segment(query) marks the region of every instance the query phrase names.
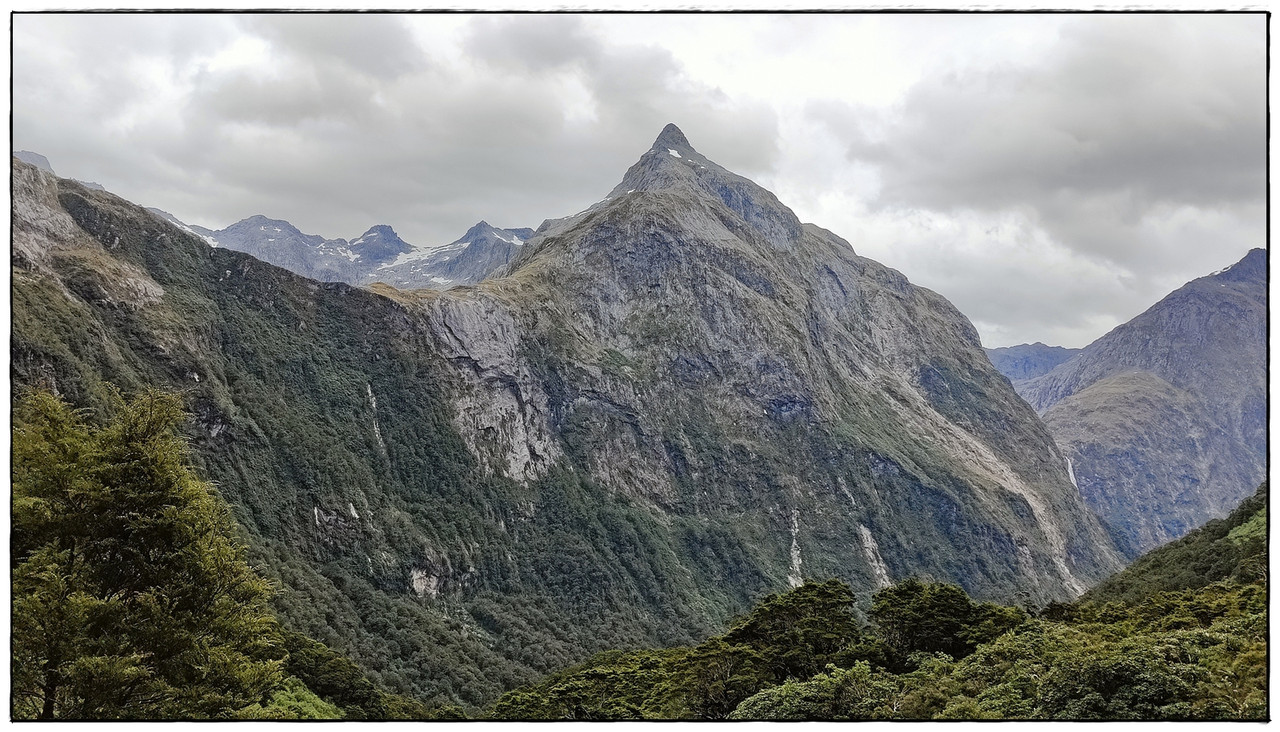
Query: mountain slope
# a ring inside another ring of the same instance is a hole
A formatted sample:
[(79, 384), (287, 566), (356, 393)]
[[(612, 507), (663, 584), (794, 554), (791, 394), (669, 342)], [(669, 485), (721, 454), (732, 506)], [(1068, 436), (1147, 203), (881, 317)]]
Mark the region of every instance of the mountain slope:
[(108, 381), (129, 390), (151, 385), (183, 391), (191, 412), (196, 465), (232, 503), (261, 565), (281, 586), (276, 605), (285, 623), (354, 658), (392, 690), (473, 706), (599, 649), (692, 643), (763, 594), (813, 576), (841, 576), (862, 595), (912, 573), (955, 581), (982, 598), (1065, 599), (1119, 567), (1117, 552), (1071, 488), (1064, 461), (1032, 411), (990, 365), (969, 322), (941, 297), (854, 253), (842, 239), (799, 221), (768, 192), (701, 157), (672, 126), (609, 198), (575, 217), (545, 223), (499, 276), (474, 286), (412, 292), (311, 281), (203, 240), (123, 200), (14, 162), (12, 384), (49, 384), (78, 405), (102, 404)]
[(1211, 518), (1224, 515), (1263, 478), (1266, 461), (1266, 252), (1258, 248), (1224, 271), (1192, 281), (1129, 322), (1116, 328), (1046, 375), (1014, 385), (1039, 412), (1071, 463), (1078, 486), (1087, 503), (1124, 536), (1135, 553), (1174, 539)]
[(1131, 565), (1092, 588), (1078, 600), (1078, 604), (1116, 602), (1137, 604), (1157, 593), (1199, 589), (1213, 583), (1233, 578), (1248, 583), (1265, 574), (1267, 565), (1268, 513), (1269, 492), (1267, 483), (1263, 483), (1254, 494), (1245, 499), (1225, 518), (1212, 520), (1179, 539), (1146, 553)]
[(1030, 379), (1047, 373), (1060, 364), (1068, 360), (1078, 353), (1082, 349), (1070, 349), (1057, 346), (1049, 346), (1039, 342), (1032, 344), (1024, 344), (1006, 347), (984, 349), (993, 365), (1003, 374), (1013, 382)]

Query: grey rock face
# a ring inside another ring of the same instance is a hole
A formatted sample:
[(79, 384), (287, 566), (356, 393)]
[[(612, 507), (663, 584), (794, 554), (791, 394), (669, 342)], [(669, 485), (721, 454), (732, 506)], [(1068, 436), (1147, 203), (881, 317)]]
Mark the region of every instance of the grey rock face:
[(1027, 380), (1047, 373), (1060, 364), (1068, 360), (1078, 353), (1082, 349), (1070, 349), (1058, 346), (1049, 346), (1039, 342), (1032, 344), (1023, 344), (1006, 347), (985, 349), (988, 356), (994, 366), (1003, 374), (1013, 382)]
[(1080, 354), (1040, 377), (1016, 384), (1018, 391), (1040, 412), (1066, 455), (1072, 459), (1077, 479), (1091, 506), (1131, 542), (1135, 554), (1178, 537), (1211, 518), (1222, 516), (1258, 486), (1266, 466), (1266, 251), (1256, 248), (1227, 270), (1189, 282), (1140, 315), (1086, 347)]

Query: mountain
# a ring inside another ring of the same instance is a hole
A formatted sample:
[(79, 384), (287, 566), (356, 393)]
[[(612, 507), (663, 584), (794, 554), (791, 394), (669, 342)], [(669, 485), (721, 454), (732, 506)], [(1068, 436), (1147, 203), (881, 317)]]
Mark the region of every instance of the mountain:
[(380, 282), (402, 289), (436, 288), (457, 284), (474, 284), (507, 265), (524, 244), (535, 232), (531, 229), (497, 229), (482, 220), (470, 229), (459, 239), (443, 247), (411, 251), (366, 273), (362, 278), (362, 285)]
[(466, 385), (459, 403), (459, 430), (488, 469), (530, 481), (565, 460), (609, 488), (670, 514), (719, 515), (780, 539), (775, 556), (793, 583), (805, 572), (855, 573), (858, 588), (876, 587), (894, 576), (927, 571), (954, 578), (986, 596), (1005, 591), (1005, 576), (1036, 597), (1069, 592), (1114, 563), (1106, 540), (1078, 501), (1051, 439), (982, 354), (973, 326), (941, 296), (910, 284), (900, 274), (854, 254), (846, 241), (799, 220), (770, 193), (703, 157), (670, 125), (606, 198), (577, 215), (544, 223), (503, 273), (472, 288), (410, 297), (379, 289), (426, 314)]
[(533, 235), (533, 229), (498, 229), (482, 221), (457, 240), (443, 247), (416, 247), (402, 240), (389, 225), (375, 225), (358, 238), (350, 241), (303, 234), (288, 222), (259, 216), (250, 217), (219, 231), (187, 225), (160, 209), (148, 209), (183, 229), (197, 234), (213, 245), (247, 253), (259, 259), (312, 279), (344, 282), (354, 285), (366, 285), (380, 282), (406, 290), (473, 284), (508, 264), (525, 240)]
[(1047, 373), (1060, 364), (1070, 359), (1081, 350), (1064, 348), (1059, 346), (1050, 346), (1037, 342), (1037, 343), (985, 349), (989, 359), (998, 370), (1013, 382), (1027, 380)]
[(13, 157), (49, 173), (54, 173), (50, 163), (46, 157), (38, 153), (27, 151), (17, 151), (13, 153)]
[(1265, 477), (1267, 436), (1266, 343), (1267, 302), (1265, 249), (1254, 249), (1237, 263), (1217, 273), (1191, 281), (1127, 323), (1121, 325), (1045, 375), (1014, 385), (1039, 412), (1072, 466), (1073, 476), (1085, 501), (1126, 539), (1132, 555), (1179, 537), (1213, 517), (1225, 515)]
[(1138, 605), (1158, 593), (1197, 590), (1213, 583), (1233, 579), (1249, 583), (1264, 575), (1267, 567), (1268, 511), (1269, 493), (1267, 483), (1263, 484), (1224, 518), (1214, 519), (1179, 539), (1149, 551), (1123, 570), (1095, 586), (1077, 600), (1077, 604), (1117, 602)]
[[(695, 642), (763, 595), (814, 577), (839, 577), (861, 596), (913, 574), (956, 582), (978, 598), (1068, 599), (1120, 567), (1119, 552), (1071, 485), (1064, 459), (1038, 418), (986, 359), (973, 326), (944, 298), (867, 259), (830, 232), (801, 222), (770, 193), (704, 158), (670, 125), (609, 196), (576, 216), (544, 223), (502, 270), (474, 285), (414, 291), (313, 281), (204, 239), (128, 202), (14, 161), (12, 385), (49, 385), (77, 406), (110, 407), (113, 384), (127, 392), (155, 386), (184, 394), (195, 466), (232, 504), (258, 566), (277, 584), (276, 609), (283, 623), (352, 658), (390, 691), (477, 708), (510, 689), (611, 647), (667, 646)], [(244, 234), (317, 249), (328, 242), (259, 216), (239, 228)]]
[(349, 246), (357, 255), (357, 261), (364, 267), (379, 265), (390, 261), (401, 255), (413, 251), (413, 247), (402, 240), (390, 226), (384, 225), (377, 225), (372, 227), (358, 238), (351, 241)]
[(287, 221), (270, 219), (261, 215), (254, 215), (218, 231), (198, 232), (216, 242), (216, 246), (247, 253), (262, 261), (279, 266), (309, 278), (327, 282), (357, 280), (362, 267), (357, 264), (360, 256), (345, 239), (326, 239), (320, 236), (304, 234)]

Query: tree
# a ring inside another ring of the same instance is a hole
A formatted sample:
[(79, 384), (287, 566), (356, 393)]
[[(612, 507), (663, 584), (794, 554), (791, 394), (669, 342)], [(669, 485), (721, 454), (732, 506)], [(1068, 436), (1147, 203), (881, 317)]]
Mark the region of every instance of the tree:
[(850, 587), (839, 580), (831, 579), (820, 583), (809, 582), (782, 595), (769, 595), (756, 606), (747, 617), (736, 623), (725, 636), (727, 643), (749, 645), (760, 653), (777, 684), (789, 679), (805, 680), (820, 672), (829, 664), (835, 662), (841, 650), (861, 640), (859, 624), (853, 613), (854, 596)]
[(13, 437), (13, 717), (47, 719), (224, 718), (249, 705), (265, 703), (282, 682), (278, 628), (268, 605), (270, 587), (246, 564), (244, 547), (233, 539), (233, 525), (225, 505), (187, 464), (186, 444), (176, 431), (185, 418), (178, 397), (151, 391), (126, 403), (116, 395), (112, 418), (100, 427), (49, 393), (34, 392), (17, 404)]
[(968, 655), (981, 643), (987, 642), (1022, 623), (1027, 617), (1023, 610), (986, 603), (977, 606), (959, 586), (940, 583), (927, 583), (911, 578), (876, 593), (873, 597), (871, 618), (881, 639), (896, 652), (900, 661), (915, 652), (944, 653), (958, 659)]
[(760, 655), (748, 645), (730, 645), (722, 638), (716, 636), (693, 649), (686, 657), (675, 663), (669, 683), (673, 693), (681, 695), (688, 711), (695, 717), (701, 719), (724, 719), (743, 701), (768, 685), (768, 676)]

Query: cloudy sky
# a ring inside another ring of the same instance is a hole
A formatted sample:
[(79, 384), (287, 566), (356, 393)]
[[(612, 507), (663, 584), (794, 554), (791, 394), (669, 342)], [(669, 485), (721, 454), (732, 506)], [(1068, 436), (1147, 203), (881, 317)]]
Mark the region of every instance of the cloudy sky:
[(305, 232), (353, 239), (375, 223), (390, 224), (410, 243), (433, 246), (454, 240), (477, 220), (515, 228), (574, 213), (603, 197), (669, 121), (677, 123), (700, 152), (776, 192), (799, 216), (848, 238), (858, 253), (885, 263), (949, 298), (974, 321), (988, 347), (1033, 341), (1082, 347), (1186, 281), (1234, 262), (1265, 240), (1265, 18), (1261, 15), (610, 15), (165, 15), (18, 15), (13, 18), (13, 145), (47, 155), (59, 175), (98, 182), (125, 198), (216, 230), (255, 213), (288, 220)]

